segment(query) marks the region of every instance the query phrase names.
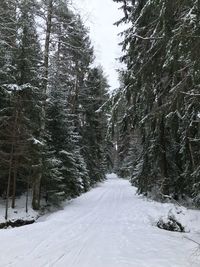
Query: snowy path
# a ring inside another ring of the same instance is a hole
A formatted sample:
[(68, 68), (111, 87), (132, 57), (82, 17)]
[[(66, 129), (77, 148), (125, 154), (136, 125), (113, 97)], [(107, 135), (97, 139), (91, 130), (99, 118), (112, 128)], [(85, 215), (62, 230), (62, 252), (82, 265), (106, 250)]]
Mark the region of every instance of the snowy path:
[(0, 267), (10, 266), (15, 267), (110, 267), (193, 267), (200, 266), (196, 253), (196, 245), (189, 241), (183, 238), (183, 234), (161, 230), (152, 225), (154, 218), (160, 215), (168, 204), (165, 205), (145, 200), (135, 194), (135, 188), (131, 187), (128, 181), (120, 179), (113, 175), (110, 175), (108, 181), (89, 192), (74, 200), (61, 211), (55, 213), (46, 218), (46, 219), (30, 226), (0, 231), (0, 240), (1, 244), (0, 255)]

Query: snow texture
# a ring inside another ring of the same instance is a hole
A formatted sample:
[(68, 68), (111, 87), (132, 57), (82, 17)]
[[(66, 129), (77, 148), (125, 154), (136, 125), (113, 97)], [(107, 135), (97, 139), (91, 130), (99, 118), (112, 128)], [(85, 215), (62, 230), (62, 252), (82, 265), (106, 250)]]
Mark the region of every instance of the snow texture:
[[(0, 231), (1, 248), (0, 253), (0, 266), (21, 267), (54, 267), (161, 267), (200, 267), (200, 262), (198, 246), (184, 237), (188, 237), (196, 240), (200, 240), (199, 232), (200, 212), (196, 211), (183, 209), (178, 211), (172, 204), (163, 204), (148, 200), (140, 196), (136, 196), (136, 188), (131, 187), (130, 183), (126, 180), (119, 179), (115, 174), (108, 175), (108, 180), (91, 191), (65, 205), (63, 210), (42, 218), (35, 224), (18, 228), (3, 230)], [(161, 216), (165, 216), (170, 212), (176, 212), (183, 223), (187, 224), (189, 233), (168, 232), (157, 228), (156, 223)]]
[[(29, 198), (28, 205), (28, 212), (26, 212), (26, 196), (23, 196), (19, 198), (16, 198), (16, 205), (14, 209), (11, 208), (11, 201), (9, 202), (8, 215), (8, 221), (14, 221), (20, 219), (25, 221), (36, 220), (39, 216), (38, 212), (34, 211), (31, 207), (31, 197)], [(0, 205), (0, 223), (2, 223), (6, 222), (5, 217), (5, 200), (2, 200), (1, 198)], [(0, 267), (4, 265), (1, 265), (1, 260), (0, 262)], [(0, 253), (1, 255), (1, 251)]]

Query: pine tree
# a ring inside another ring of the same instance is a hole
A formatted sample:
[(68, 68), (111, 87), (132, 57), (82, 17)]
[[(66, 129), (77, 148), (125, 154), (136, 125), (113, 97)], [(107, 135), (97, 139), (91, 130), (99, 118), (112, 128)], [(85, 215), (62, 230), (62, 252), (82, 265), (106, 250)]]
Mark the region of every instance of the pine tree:
[(105, 169), (104, 170), (105, 150), (105, 141), (107, 126), (107, 118), (103, 110), (103, 105), (107, 98), (107, 90), (109, 86), (101, 68), (102, 67), (98, 67), (90, 70), (86, 81), (85, 88), (81, 96), (81, 104), (83, 108), (83, 125), (82, 129), (83, 133), (84, 149), (85, 156), (90, 174), (91, 184), (93, 184), (104, 179)]
[[(6, 121), (12, 112), (11, 110), (11, 106), (9, 94), (7, 90), (8, 85), (15, 83), (15, 68), (14, 57), (16, 42), (16, 29), (15, 20), (16, 16), (15, 9), (16, 11), (15, 1), (2, 1), (0, 8), (0, 14), (1, 12), (0, 21), (0, 33), (1, 37), (0, 44), (0, 131), (0, 153), (2, 153), (9, 148), (5, 144), (5, 134), (4, 130), (6, 126)], [(0, 190), (0, 194), (4, 194), (6, 186), (7, 177), (7, 163), (3, 162), (2, 154), (0, 162), (2, 172), (1, 177), (1, 183), (2, 185)]]
[[(110, 155), (110, 151), (106, 147), (106, 137), (108, 116), (106, 112), (107, 108), (104, 103), (108, 97), (107, 93), (108, 85), (101, 68), (91, 66), (94, 62), (94, 54), (88, 31), (85, 27), (79, 15), (72, 12), (67, 1), (63, 0), (56, 1), (52, 0), (37, 1), (25, 0), (3, 0), (0, 9), (0, 32), (1, 36), (0, 47), (0, 167), (1, 182), (0, 194), (6, 198), (6, 212), (5, 216), (7, 220), (10, 197), (12, 197), (12, 207), (15, 207), (16, 196), (26, 193), (26, 211), (28, 211), (28, 196), (32, 196), (32, 207), (37, 210), (41, 208), (40, 203), (41, 198), (46, 199), (48, 204), (59, 204), (63, 199), (75, 197), (88, 190), (90, 186), (103, 179), (108, 164), (106, 162)], [(42, 31), (45, 38), (44, 43), (39, 40), (38, 35)], [(37, 25), (38, 19), (45, 25), (45, 29)], [(31, 188), (33, 194), (28, 194)]]
[[(60, 174), (60, 184), (58, 189), (53, 191), (58, 195), (61, 195), (61, 190), (64, 194), (64, 197), (73, 197), (78, 195), (82, 192), (88, 190), (88, 172), (83, 158), (81, 154), (80, 145), (80, 137), (76, 128), (77, 122), (76, 115), (73, 110), (73, 101), (71, 95), (75, 81), (76, 74), (73, 68), (74, 63), (72, 56), (72, 49), (77, 51), (80, 47), (71, 46), (74, 32), (74, 24), (76, 25), (76, 17), (68, 8), (67, 4), (61, 1), (56, 5), (54, 11), (56, 20), (55, 27), (53, 24), (53, 39), (56, 50), (51, 59), (51, 64), (50, 68), (51, 78), (49, 82), (50, 94), (50, 105), (48, 111), (48, 116), (49, 120), (48, 127), (51, 137), (50, 143), (54, 153), (54, 157), (60, 162), (60, 166), (57, 167)], [(52, 187), (56, 187), (55, 186), (52, 179)], [(59, 180), (55, 177), (55, 182)], [(75, 119), (76, 122), (72, 121)]]
[[(18, 8), (18, 18), (17, 23), (15, 26), (15, 39), (13, 54), (13, 80), (7, 79), (2, 86), (5, 92), (4, 97), (7, 97), (6, 110), (4, 109), (4, 115), (2, 119), (2, 127), (7, 127), (1, 132), (2, 148), (3, 157), (2, 162), (8, 162), (9, 166), (7, 171), (8, 173), (6, 211), (6, 219), (7, 217), (8, 200), (12, 189), (12, 206), (14, 209), (15, 203), (16, 188), (20, 187), (22, 192), (27, 188), (26, 183), (33, 165), (31, 163), (34, 157), (33, 154), (31, 159), (28, 155), (30, 151), (35, 151), (38, 149), (31, 150), (31, 144), (35, 142), (38, 132), (40, 117), (40, 83), (41, 79), (40, 77), (41, 55), (40, 46), (37, 37), (34, 15), (36, 11), (36, 4), (32, 1), (20, 1), (14, 9)], [(19, 176), (24, 178), (19, 182), (17, 181)], [(11, 67), (7, 68), (8, 75)]]
[[(141, 132), (143, 145), (142, 160), (138, 174), (132, 181), (138, 185), (139, 192), (144, 193), (151, 191), (157, 191), (159, 198), (163, 194), (170, 194), (176, 197), (185, 194), (193, 197), (193, 189), (198, 183), (199, 175), (197, 162), (198, 158), (196, 151), (198, 146), (199, 126), (197, 102), (198, 94), (198, 75), (199, 67), (197, 51), (192, 48), (198, 44), (199, 23), (197, 18), (199, 10), (198, 2), (194, 2), (182, 1), (164, 1), (115, 1), (122, 2), (125, 15), (123, 19), (117, 23), (128, 22), (130, 26), (124, 33), (124, 40), (122, 44), (124, 55), (121, 60), (127, 64), (127, 69), (123, 74), (124, 84), (123, 97), (125, 97), (128, 108), (125, 117), (129, 122), (130, 127)], [(129, 118), (130, 110), (132, 115)], [(126, 136), (127, 130), (124, 131)]]

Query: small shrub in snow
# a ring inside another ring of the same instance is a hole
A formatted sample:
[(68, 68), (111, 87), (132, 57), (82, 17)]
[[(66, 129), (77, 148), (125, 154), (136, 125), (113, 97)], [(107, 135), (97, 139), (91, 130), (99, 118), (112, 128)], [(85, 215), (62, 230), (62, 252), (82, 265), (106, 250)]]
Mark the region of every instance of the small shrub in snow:
[(0, 229), (4, 229), (9, 228), (19, 227), (32, 224), (35, 223), (35, 219), (29, 220), (18, 219), (13, 221), (12, 220), (1, 223), (0, 224)]
[(161, 217), (157, 223), (157, 226), (158, 228), (170, 231), (181, 232), (185, 232), (185, 229), (183, 225), (178, 221), (177, 220), (173, 215), (168, 215), (167, 219), (165, 220), (162, 218)]

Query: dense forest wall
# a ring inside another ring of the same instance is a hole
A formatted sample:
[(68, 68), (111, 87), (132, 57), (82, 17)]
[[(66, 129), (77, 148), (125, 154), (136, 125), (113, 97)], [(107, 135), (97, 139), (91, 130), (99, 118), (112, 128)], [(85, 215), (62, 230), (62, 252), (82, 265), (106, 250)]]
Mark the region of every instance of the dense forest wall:
[(119, 141), (119, 146), (125, 149), (127, 157), (136, 147), (130, 132), (140, 133), (142, 149), (137, 158), (125, 157), (121, 165), (121, 170), (126, 166), (131, 166), (129, 173), (132, 183), (138, 186), (139, 193), (152, 193), (160, 198), (169, 195), (177, 199), (191, 197), (196, 205), (200, 205), (200, 55), (198, 47), (200, 46), (200, 1), (142, 0), (135, 1), (127, 0), (113, 0), (122, 4), (122, 10), (125, 16), (115, 24), (126, 23), (127, 28), (122, 34), (123, 39), (122, 44), (123, 55), (120, 60), (126, 65), (126, 69), (121, 71), (121, 86), (114, 98), (114, 105), (113, 112), (118, 115), (115, 123), (122, 137)]
[(104, 111), (100, 109), (107, 98), (107, 91), (109, 87), (101, 67), (94, 67), (94, 54), (87, 30), (78, 14), (73, 13), (69, 7), (67, 0), (43, 0), (39, 1), (33, 0), (2, 0), (0, 6), (0, 145), (0, 197), (6, 199), (6, 217), (10, 197), (12, 197), (12, 207), (15, 208), (15, 197), (30, 191), (33, 209), (40, 209), (40, 199), (44, 197), (50, 203), (58, 203), (64, 199), (76, 196), (86, 191), (97, 182), (103, 180), (106, 167), (106, 158), (105, 139), (107, 124), (107, 116)]

